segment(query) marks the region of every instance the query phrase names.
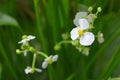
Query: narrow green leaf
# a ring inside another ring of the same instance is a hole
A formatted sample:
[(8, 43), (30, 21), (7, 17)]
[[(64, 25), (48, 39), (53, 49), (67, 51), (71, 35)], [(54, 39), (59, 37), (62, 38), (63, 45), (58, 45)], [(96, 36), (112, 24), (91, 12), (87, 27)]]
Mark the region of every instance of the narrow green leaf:
[(0, 13), (0, 26), (3, 25), (18, 26), (19, 26), (17, 21), (13, 18), (12, 17), (7, 15), (8, 14)]
[(12, 68), (11, 63), (7, 56), (5, 51), (3, 47), (1, 41), (0, 44), (0, 52), (5, 61), (5, 63), (10, 71), (11, 73), (11, 74), (15, 80), (19, 80), (17, 78), (17, 76), (14, 71), (13, 66)]
[(41, 42), (43, 50), (46, 52), (47, 52), (47, 46), (45, 40), (45, 39), (42, 28), (41, 23), (39, 11), (38, 6), (38, 0), (33, 0), (34, 4), (34, 8), (36, 17), (36, 21), (37, 27), (39, 38)]

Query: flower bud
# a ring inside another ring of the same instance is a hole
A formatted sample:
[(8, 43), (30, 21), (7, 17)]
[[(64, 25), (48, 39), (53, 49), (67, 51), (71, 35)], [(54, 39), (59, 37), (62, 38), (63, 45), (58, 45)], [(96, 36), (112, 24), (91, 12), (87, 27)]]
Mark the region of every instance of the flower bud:
[(92, 12), (93, 8), (91, 5), (88, 9), (89, 12)]
[(16, 49), (16, 53), (19, 54), (21, 54), (21, 51), (18, 49)]
[(26, 39), (27, 37), (27, 35), (23, 35), (22, 38), (22, 39)]
[(62, 36), (63, 40), (65, 40), (69, 38), (69, 34), (67, 33), (63, 33)]
[(97, 10), (99, 12), (103, 11), (102, 10), (101, 7), (98, 7)]
[(54, 46), (54, 50), (60, 50), (61, 46), (61, 45), (58, 44)]
[(30, 46), (29, 51), (34, 53), (35, 51), (35, 50), (32, 46), (31, 48)]

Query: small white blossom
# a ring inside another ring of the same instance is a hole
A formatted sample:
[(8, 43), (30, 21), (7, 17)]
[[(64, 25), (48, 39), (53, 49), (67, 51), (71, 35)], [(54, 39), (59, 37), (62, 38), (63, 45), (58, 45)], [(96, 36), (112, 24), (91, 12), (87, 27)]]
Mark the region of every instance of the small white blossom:
[[(32, 72), (32, 68), (28, 66), (27, 67), (25, 70), (25, 73), (28, 74)], [(42, 70), (38, 68), (33, 69), (37, 72), (42, 72)]]
[(80, 37), (80, 44), (84, 46), (88, 46), (92, 44), (94, 41), (95, 40), (94, 36), (95, 35), (91, 32), (84, 31), (90, 28), (88, 27), (90, 27), (88, 21), (85, 19), (79, 19), (79, 26), (75, 28), (72, 29), (70, 33), (71, 35), (71, 39), (74, 40), (75, 40)]
[(42, 64), (42, 68), (44, 69), (47, 68), (48, 64), (52, 64), (52, 63), (57, 61), (58, 57), (58, 55), (53, 55), (55, 56), (50, 55), (52, 56), (47, 57)]
[(32, 69), (31, 67), (27, 67), (25, 70), (26, 75), (27, 74), (31, 73)]
[(89, 16), (87, 12), (78, 12), (76, 15), (74, 20), (73, 21), (76, 26), (80, 26), (79, 23), (79, 19), (83, 19), (83, 18), (87, 19), (87, 20), (90, 24), (93, 20), (93, 18), (94, 14), (89, 14)]
[(99, 32), (98, 33), (98, 38), (97, 39), (99, 43), (103, 43), (104, 41), (103, 33)]
[(35, 36), (30, 35), (28, 36), (24, 39), (22, 39), (22, 40), (17, 43), (19, 44), (24, 44), (29, 41), (35, 39)]

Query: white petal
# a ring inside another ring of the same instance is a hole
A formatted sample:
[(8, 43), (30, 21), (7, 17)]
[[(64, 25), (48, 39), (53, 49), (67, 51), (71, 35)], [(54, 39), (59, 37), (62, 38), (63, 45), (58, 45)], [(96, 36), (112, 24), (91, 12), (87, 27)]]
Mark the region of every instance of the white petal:
[(35, 39), (35, 36), (30, 35), (26, 37), (29, 39), (30, 40)]
[(73, 21), (76, 26), (80, 26), (79, 23), (79, 19), (80, 19), (87, 16), (87, 12), (78, 12), (76, 15), (74, 20)]
[(72, 41), (73, 40), (77, 39), (79, 36), (78, 32), (79, 28), (77, 26), (75, 29), (74, 27), (70, 33)]
[(88, 29), (89, 28), (89, 24), (87, 20), (85, 19), (79, 19), (80, 28), (84, 30), (84, 29)]
[(23, 55), (24, 53), (24, 56), (27, 56), (27, 51), (24, 51)]
[(42, 72), (42, 69), (36, 68), (35, 67), (35, 71), (40, 72)]
[(85, 32), (83, 36), (81, 36), (80, 40), (80, 44), (84, 46), (88, 46), (92, 44), (94, 42), (95, 38), (93, 33), (89, 32)]
[(20, 41), (19, 40), (18, 44), (25, 44), (27, 41), (27, 39), (24, 39)]
[(87, 17), (88, 22), (91, 23), (93, 20), (92, 19), (94, 15), (95, 14), (89, 14)]
[(54, 62), (57, 61), (58, 57), (58, 55), (56, 55), (52, 57), (52, 59)]
[(25, 70), (26, 75), (27, 74), (31, 72), (33, 70), (29, 67), (28, 66)]
[(42, 64), (42, 68), (44, 69), (47, 68), (48, 64), (48, 62), (44, 61)]

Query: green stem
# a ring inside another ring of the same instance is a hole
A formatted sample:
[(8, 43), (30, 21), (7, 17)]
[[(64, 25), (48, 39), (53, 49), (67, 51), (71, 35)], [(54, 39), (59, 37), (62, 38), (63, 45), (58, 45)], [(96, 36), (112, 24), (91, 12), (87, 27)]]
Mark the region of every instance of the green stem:
[(36, 55), (38, 55), (34, 53), (32, 65), (32, 70), (34, 71), (36, 59)]
[(45, 54), (46, 53), (40, 52), (38, 50), (37, 54), (44, 56), (46, 58), (49, 56)]
[(66, 40), (67, 41), (62, 41), (58, 43), (60, 45), (64, 43), (72, 43), (72, 41)]

